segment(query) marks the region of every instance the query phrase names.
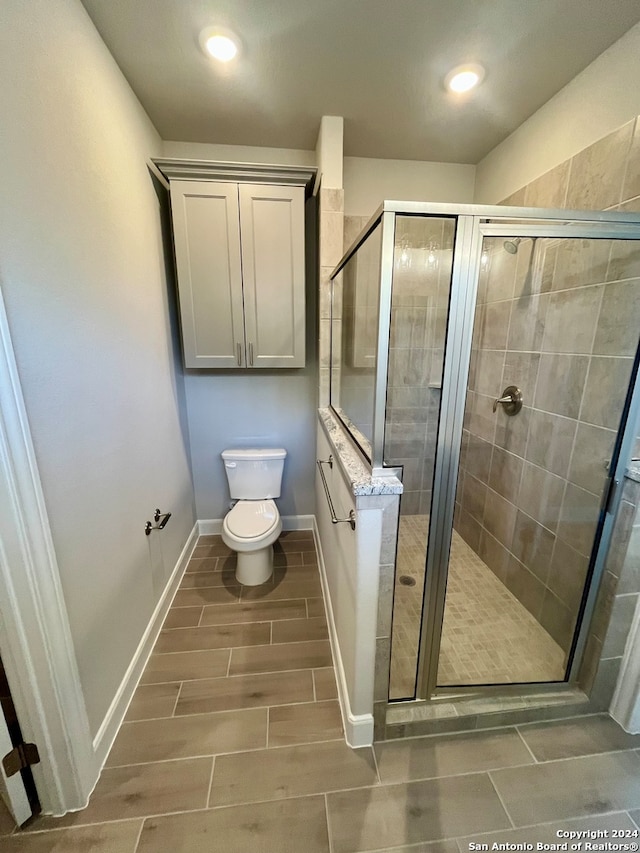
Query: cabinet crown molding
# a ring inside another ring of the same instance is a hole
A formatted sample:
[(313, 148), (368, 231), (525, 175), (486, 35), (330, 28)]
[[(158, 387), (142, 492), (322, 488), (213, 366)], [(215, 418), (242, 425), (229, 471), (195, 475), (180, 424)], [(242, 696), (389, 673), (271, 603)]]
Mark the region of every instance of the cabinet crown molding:
[(311, 195), (317, 171), (316, 166), (301, 166), (219, 161), (193, 160), (172, 158), (153, 158), (152, 162), (167, 180), (225, 181), (236, 182), (263, 183), (273, 185), (305, 186), (305, 195)]

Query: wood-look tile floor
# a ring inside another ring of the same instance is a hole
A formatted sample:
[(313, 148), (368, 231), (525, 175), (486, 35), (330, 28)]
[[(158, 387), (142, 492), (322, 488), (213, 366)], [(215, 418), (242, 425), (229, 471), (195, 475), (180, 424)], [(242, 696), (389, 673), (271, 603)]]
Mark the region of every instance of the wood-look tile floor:
[(640, 738), (627, 735), (605, 715), (489, 731), (392, 741), (355, 751), (343, 739), (313, 543), (309, 533), (283, 534), (278, 551), (276, 576), (262, 589), (239, 588), (234, 582), (232, 559), (218, 538), (202, 537), (88, 808), (60, 819), (42, 817), (16, 832), (0, 809), (0, 850), (5, 853), (381, 853), (468, 853), (470, 843), (557, 843), (557, 830), (596, 830), (629, 832), (631, 844), (640, 824)]

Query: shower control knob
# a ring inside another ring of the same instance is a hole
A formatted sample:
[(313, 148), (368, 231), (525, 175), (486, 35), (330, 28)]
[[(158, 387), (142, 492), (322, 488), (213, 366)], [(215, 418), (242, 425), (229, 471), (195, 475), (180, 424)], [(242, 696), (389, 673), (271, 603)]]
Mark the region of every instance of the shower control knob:
[(503, 405), (505, 413), (510, 416), (516, 415), (521, 410), (523, 403), (523, 398), (522, 393), (517, 386), (512, 385), (504, 389), (501, 397), (496, 399), (493, 404), (493, 412), (495, 413), (499, 404)]

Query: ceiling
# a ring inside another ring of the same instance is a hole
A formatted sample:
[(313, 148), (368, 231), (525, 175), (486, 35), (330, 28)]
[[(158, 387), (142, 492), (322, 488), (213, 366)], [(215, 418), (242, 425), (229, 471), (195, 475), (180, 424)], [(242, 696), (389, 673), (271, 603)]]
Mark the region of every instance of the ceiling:
[[(338, 115), (345, 118), (345, 155), (355, 156), (476, 163), (640, 19), (639, 0), (312, 0), (82, 0), (103, 38), (163, 139), (314, 150), (321, 116)], [(199, 31), (212, 24), (231, 28), (243, 41), (242, 55), (225, 67), (205, 57), (198, 46)], [(463, 62), (481, 62), (488, 71), (483, 85), (472, 95), (453, 97), (444, 91), (442, 80), (451, 67)]]

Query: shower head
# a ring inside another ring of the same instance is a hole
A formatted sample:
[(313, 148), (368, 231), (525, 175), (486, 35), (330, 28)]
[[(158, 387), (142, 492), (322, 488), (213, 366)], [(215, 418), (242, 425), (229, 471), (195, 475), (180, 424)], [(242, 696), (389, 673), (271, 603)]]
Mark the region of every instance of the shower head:
[(514, 255), (518, 252), (518, 247), (522, 240), (523, 239), (519, 237), (517, 237), (512, 240), (508, 240), (504, 242), (504, 250), (513, 255)]

